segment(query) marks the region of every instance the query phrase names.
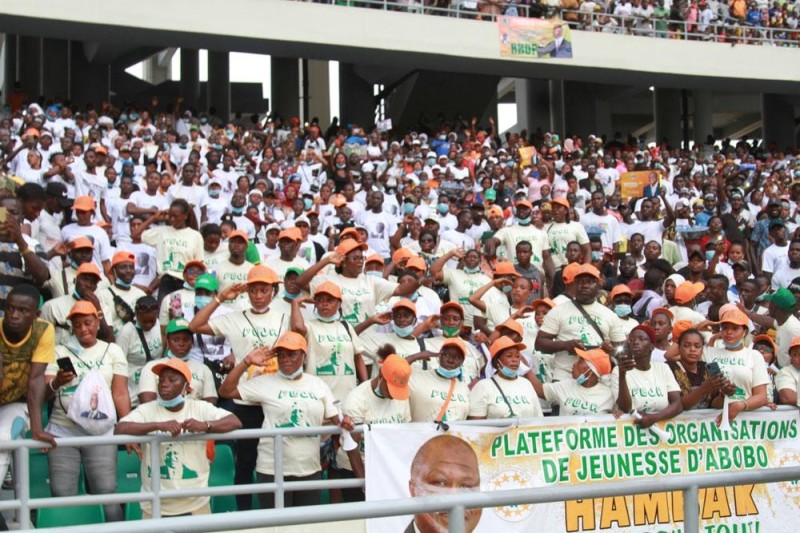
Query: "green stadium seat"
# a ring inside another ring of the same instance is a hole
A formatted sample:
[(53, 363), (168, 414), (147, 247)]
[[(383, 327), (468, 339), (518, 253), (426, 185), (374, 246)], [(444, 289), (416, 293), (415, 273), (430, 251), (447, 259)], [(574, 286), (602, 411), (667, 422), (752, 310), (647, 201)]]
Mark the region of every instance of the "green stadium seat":
[(128, 493), (139, 492), (141, 489), (141, 461), (135, 453), (128, 454), (126, 450), (118, 450), (117, 467), (117, 493)]
[(105, 517), (103, 506), (99, 505), (94, 505), (90, 506), (84, 506), (53, 508), (47, 508), (38, 510), (37, 517), (37, 528), (62, 527), (76, 525), (96, 524), (105, 522)]
[(125, 505), (125, 510), (124, 519), (127, 521), (142, 520), (142, 511), (139, 502), (131, 502), (126, 504)]
[[(228, 486), (234, 484), (234, 474), (235, 466), (233, 452), (229, 445), (217, 444), (216, 449), (215, 458), (211, 465), (209, 480), (209, 486)], [(224, 496), (212, 496), (210, 503), (212, 513), (235, 512), (237, 508), (234, 494)]]
[(29, 474), (30, 498), (48, 498), (52, 497), (49, 475), (49, 463), (47, 454), (31, 454), (29, 457)]

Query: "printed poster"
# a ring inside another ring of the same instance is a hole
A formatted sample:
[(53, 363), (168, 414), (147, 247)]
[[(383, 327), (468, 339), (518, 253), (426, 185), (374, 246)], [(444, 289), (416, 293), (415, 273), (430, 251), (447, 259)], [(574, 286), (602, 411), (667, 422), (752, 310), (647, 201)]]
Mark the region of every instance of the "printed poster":
[(573, 58), (573, 52), (570, 28), (567, 24), (558, 19), (542, 19), (502, 16), (497, 19), (500, 43), (500, 55), (504, 57), (527, 58)]
[(626, 201), (632, 198), (652, 197), (659, 196), (659, 189), (661, 182), (661, 175), (659, 171), (651, 170), (636, 171), (621, 173), (619, 183), (622, 200)]
[[(715, 421), (719, 410), (694, 410), (658, 425), (671, 436), (666, 444), (648, 430), (638, 428), (630, 416), (560, 417), (533, 419), (508, 428), (480, 427), (451, 423), (448, 433), (436, 429), (435, 424), (374, 425), (366, 433), (367, 501), (450, 494), (456, 491), (487, 491), (550, 487), (639, 480), (657, 487), (659, 478), (708, 473), (723, 473), (800, 465), (797, 409), (781, 408), (777, 411), (741, 413), (727, 430), (717, 428)], [(464, 515), (468, 533), (531, 532), (555, 533), (596, 531), (648, 533), (683, 531), (683, 500), (681, 491), (630, 496), (467, 510)], [(797, 531), (800, 501), (800, 480), (781, 483), (709, 488), (699, 490), (700, 531), (718, 533), (793, 533)], [(447, 531), (447, 512), (367, 520), (367, 533), (399, 533)]]

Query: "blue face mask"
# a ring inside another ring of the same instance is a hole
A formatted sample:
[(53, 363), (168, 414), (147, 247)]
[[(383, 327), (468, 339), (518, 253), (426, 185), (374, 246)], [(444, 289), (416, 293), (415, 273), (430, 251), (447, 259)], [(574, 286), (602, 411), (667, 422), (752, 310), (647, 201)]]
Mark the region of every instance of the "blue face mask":
[(731, 344), (729, 344), (723, 341), (723, 344), (726, 349), (736, 349), (742, 346), (743, 344), (743, 340), (745, 339), (741, 339), (735, 343)]
[(446, 214), (449, 210), (449, 204), (445, 203), (439, 203), (437, 206), (437, 211), (441, 214)]
[(381, 381), (380, 379), (377, 386), (373, 389), (373, 391), (377, 397), (384, 399), (385, 397), (380, 387)]
[(205, 307), (209, 304), (210, 304), (213, 299), (211, 296), (201, 296), (197, 295), (199, 296), (195, 296), (195, 306), (199, 309), (201, 309)]
[(132, 283), (127, 283), (122, 280), (118, 278), (115, 281), (115, 285), (121, 288), (125, 289), (129, 289), (132, 285)]
[(324, 323), (331, 323), (336, 321), (338, 317), (337, 318), (337, 314), (334, 314), (329, 317), (324, 317), (319, 314), (316, 308), (313, 311), (313, 316), (318, 320)]
[(292, 301), (299, 297), (301, 293), (299, 292), (295, 294), (288, 293), (284, 288), (283, 293), (283, 295), (284, 299)]
[(707, 262), (708, 261), (714, 260), (713, 259), (715, 255), (715, 251), (713, 250), (707, 250), (705, 254)]
[(504, 285), (502, 288), (502, 292), (506, 294), (508, 294), (512, 292), (513, 288), (512, 286), (508, 285)]
[(499, 368), (499, 372), (504, 376), (510, 379), (513, 379), (517, 377), (517, 375), (516, 371), (504, 366), (503, 366)]
[(128, 115), (126, 114), (121, 114), (119, 117), (119, 121), (124, 122), (126, 122), (128, 119)]
[(408, 215), (409, 214), (413, 214), (415, 211), (416, 206), (414, 204), (410, 203), (405, 203), (404, 202), (403, 207), (404, 214)]
[(183, 404), (185, 400), (184, 395), (183, 397), (183, 392), (170, 400), (165, 400), (159, 395), (157, 395), (157, 404), (165, 408), (169, 408), (176, 407)]
[(591, 254), (591, 260), (594, 262), (601, 261), (602, 259), (602, 252), (598, 251), (592, 251)]
[(313, 206), (313, 200), (309, 199), (304, 199), (304, 207), (306, 211), (311, 210)]
[(189, 282), (184, 282), (182, 288), (186, 290), (188, 290), (194, 292), (194, 287), (193, 287), (187, 283)]
[(436, 159), (434, 158), (428, 158), (426, 161), (428, 166), (434, 166), (436, 163)]
[(278, 374), (282, 377), (286, 379), (293, 380), (297, 378), (303, 373), (303, 369), (301, 365), (296, 371), (291, 374), (288, 375), (283, 372), (280, 370), (278, 370)]
[(414, 328), (413, 324), (409, 326), (403, 327), (399, 327), (393, 323), (393, 330), (399, 337), (404, 338), (411, 336)]
[(244, 211), (244, 207), (236, 207), (232, 206), (231, 210), (232, 214), (237, 215), (242, 215)]
[(581, 386), (586, 383), (589, 379), (589, 377), (588, 372), (581, 375), (576, 378), (576, 383), (580, 386)]
[(436, 373), (441, 377), (447, 379), (460, 378), (462, 371), (461, 367), (454, 369), (445, 369), (440, 367), (436, 369)]
[(517, 218), (517, 221), (519, 225), (524, 226), (530, 225), (531, 221), (531, 217), (528, 217), (524, 218)]
[(467, 267), (465, 266), (463, 270), (466, 273), (471, 274), (478, 273), (480, 272), (480, 268), (479, 266), (471, 267)]
[(212, 198), (217, 198), (220, 196), (221, 190), (219, 189), (212, 189), (214, 190), (209, 189), (208, 191), (208, 195)]
[(420, 296), (418, 291), (417, 291), (412, 294), (412, 295), (408, 297), (410, 301), (416, 303), (419, 297)]
[(78, 263), (74, 261), (70, 256), (68, 259), (68, 263), (71, 267), (75, 269), (79, 268), (79, 267)]
[(365, 273), (367, 274), (365, 275), (379, 278), (381, 278), (383, 277), (383, 273), (380, 271), (370, 271)]
[(615, 314), (620, 318), (628, 316), (632, 313), (632, 307), (627, 304), (618, 304), (620, 305), (615, 305), (614, 310)]

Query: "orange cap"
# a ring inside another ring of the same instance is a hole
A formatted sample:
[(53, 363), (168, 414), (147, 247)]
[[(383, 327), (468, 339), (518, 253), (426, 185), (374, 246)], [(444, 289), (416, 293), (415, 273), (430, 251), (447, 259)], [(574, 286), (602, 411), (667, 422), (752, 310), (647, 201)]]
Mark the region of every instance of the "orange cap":
[(620, 295), (629, 295), (633, 298), (633, 292), (627, 285), (623, 284), (617, 284), (612, 290), (609, 295), (609, 300), (613, 302), (614, 298)]
[(600, 273), (597, 268), (590, 264), (582, 264), (578, 269), (575, 274), (575, 278), (582, 275), (588, 275), (593, 277), (599, 280), (600, 278)]
[(517, 277), (521, 277), (517, 271), (512, 263), (507, 261), (503, 261), (495, 264), (495, 269), (494, 274), (497, 276), (511, 275)]
[(406, 269), (412, 269), (419, 270), (424, 272), (427, 271), (427, 265), (425, 261), (422, 257), (416, 256), (412, 256), (414, 257), (409, 258), (406, 264)]
[(73, 211), (95, 211), (95, 200), (90, 196), (79, 196), (75, 198), (73, 206)]
[(129, 252), (123, 251), (117, 251), (112, 258), (111, 265), (113, 267), (119, 264), (124, 263), (130, 262), (136, 264), (136, 259), (134, 254)]
[(284, 239), (288, 239), (296, 241), (302, 240), (302, 236), (299, 229), (295, 227), (291, 227), (283, 230), (279, 233), (278, 240)]
[(440, 307), (440, 314), (444, 312), (447, 309), (453, 309), (460, 313), (461, 316), (464, 317), (464, 309), (459, 303), (454, 301), (451, 301), (444, 304)]
[(597, 348), (590, 350), (583, 350), (575, 348), (575, 351), (577, 355), (586, 361), (592, 371), (599, 377), (609, 374), (612, 369), (610, 358), (602, 349)]
[(325, 281), (318, 286), (314, 292), (315, 296), (319, 294), (327, 294), (338, 300), (342, 300), (342, 294), (340, 288), (334, 283), (330, 281)]
[[(753, 345), (760, 342), (765, 342), (771, 345), (774, 354), (778, 354), (778, 349), (776, 344), (770, 335), (763, 334), (755, 336), (752, 340)], [(800, 346), (800, 336), (799, 336), (792, 339), (790, 346), (790, 348), (797, 346)]]
[(492, 205), (488, 210), (487, 215), (489, 217), (494, 217), (498, 216), (504, 218), (504, 214), (502, 208), (496, 205)]
[(504, 322), (496, 326), (495, 331), (499, 332), (502, 328), (509, 329), (517, 333), (520, 337), (524, 337), (524, 330), (520, 323), (516, 319), (509, 318)]
[(298, 333), (290, 331), (283, 334), (278, 340), (274, 346), (274, 348), (281, 348), (292, 351), (301, 350), (305, 353), (307, 353), (307, 343), (304, 337)]
[(723, 314), (720, 319), (720, 324), (727, 323), (736, 325), (741, 326), (748, 326), (750, 322), (746, 314), (736, 308), (735, 310), (731, 310)]
[(336, 252), (342, 255), (346, 255), (354, 250), (358, 249), (363, 250), (367, 250), (368, 248), (367, 244), (360, 243), (354, 239), (350, 239), (340, 242), (336, 249)]
[(207, 271), (207, 267), (202, 259), (192, 259), (186, 263), (183, 270), (185, 271), (187, 269), (192, 266), (197, 266), (203, 269), (204, 272)]
[(673, 312), (668, 309), (664, 307), (658, 307), (653, 310), (651, 314), (651, 318), (657, 314), (664, 314), (668, 316), (671, 322), (675, 319)]
[(375, 253), (366, 258), (365, 263), (366, 264), (372, 263), (375, 262), (379, 263), (382, 265), (386, 264), (385, 263), (383, 257), (379, 254)]
[(403, 247), (396, 250), (392, 255), (392, 260), (395, 264), (399, 264), (401, 261), (409, 259), (415, 256), (416, 254), (407, 248)]
[(28, 128), (23, 135), (23, 137), (32, 136), (38, 138), (40, 137), (40, 133), (37, 129), (33, 128)]
[(675, 300), (680, 304), (684, 304), (689, 302), (695, 298), (706, 288), (702, 282), (698, 282), (694, 283), (689, 281), (685, 281), (676, 288), (675, 295)]
[(349, 227), (342, 230), (342, 231), (339, 236), (341, 242), (345, 237), (352, 235), (354, 239), (359, 239), (359, 234), (355, 227)]
[(400, 308), (404, 308), (410, 310), (416, 317), (416, 305), (407, 298), (403, 298), (397, 302), (392, 306), (392, 312)]
[(576, 275), (579, 270), (581, 266), (579, 263), (570, 263), (566, 266), (562, 268), (562, 279), (565, 285), (569, 285), (573, 283)]
[(241, 238), (245, 240), (247, 242), (249, 242), (249, 237), (245, 231), (240, 229), (238, 229), (230, 232), (228, 236), (229, 241), (234, 238)]
[(87, 274), (96, 276), (99, 279), (103, 279), (100, 271), (96, 264), (90, 261), (80, 265), (76, 271), (76, 277), (82, 275)]
[(84, 315), (91, 315), (98, 316), (98, 312), (94, 305), (90, 302), (84, 300), (80, 300), (75, 303), (67, 316), (68, 320), (75, 316)]
[(453, 338), (449, 338), (445, 339), (442, 345), (442, 349), (446, 347), (453, 346), (457, 348), (462, 352), (462, 356), (466, 356), (467, 352), (467, 347), (465, 342), (461, 338), (455, 337)]
[(263, 265), (255, 265), (248, 272), (246, 284), (265, 283), (270, 285), (280, 283), (281, 281), (275, 271), (268, 267)]
[(94, 249), (93, 243), (91, 239), (85, 236), (80, 236), (71, 241), (70, 246), (71, 250), (83, 249), (84, 248), (89, 248)]
[(521, 343), (516, 343), (510, 338), (506, 336), (502, 336), (494, 341), (490, 347), (490, 351), (491, 359), (493, 359), (497, 356), (503, 351), (510, 348), (516, 348), (519, 350), (525, 349), (525, 344)]
[(567, 208), (567, 209), (571, 209), (571, 205), (567, 199), (563, 197), (558, 197), (560, 198), (555, 198), (551, 200), (551, 204), (557, 204)]
[(402, 357), (395, 354), (391, 354), (385, 358), (381, 366), (380, 372), (387, 384), (391, 398), (395, 400), (407, 400), (410, 394), (408, 384), (411, 374), (411, 368), (408, 362)]
[(682, 334), (684, 332), (690, 329), (694, 328), (694, 324), (689, 320), (680, 320), (675, 322), (673, 326), (672, 335), (673, 341), (676, 342)]
[(91, 148), (97, 153), (101, 153), (107, 155), (108, 155), (108, 151), (106, 147), (102, 145), (97, 145)]
[(346, 205), (347, 205), (347, 200), (343, 195), (339, 194), (334, 194), (336, 195), (331, 196), (329, 203), (335, 207), (340, 207)]
[(530, 209), (534, 209), (531, 203), (527, 200), (522, 200), (517, 202), (516, 203), (515, 205), (517, 208), (522, 207), (526, 207)]
[(535, 309), (540, 306), (544, 305), (552, 309), (556, 306), (553, 300), (549, 298), (545, 298), (543, 299), (538, 299), (533, 301), (530, 305)]
[(193, 389), (189, 386), (192, 380), (192, 375), (191, 370), (186, 362), (176, 357), (173, 357), (164, 362), (161, 362), (153, 366), (151, 370), (154, 374), (160, 376), (165, 369), (173, 370), (181, 374), (185, 378), (187, 385), (186, 392), (192, 392)]

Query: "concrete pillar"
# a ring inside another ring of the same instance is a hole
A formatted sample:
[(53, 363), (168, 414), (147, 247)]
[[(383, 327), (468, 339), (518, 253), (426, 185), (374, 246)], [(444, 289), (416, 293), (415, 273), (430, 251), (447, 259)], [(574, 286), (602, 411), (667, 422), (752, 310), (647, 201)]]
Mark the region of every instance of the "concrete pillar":
[(512, 131), (519, 132), (526, 130), (530, 136), (538, 127), (545, 131), (550, 130), (550, 95), (549, 82), (545, 80), (525, 79), (515, 79), (515, 100), (517, 107), (517, 123)]
[(19, 41), (19, 50), (18, 81), (20, 81), (22, 90), (27, 93), (32, 100), (37, 100), (39, 96), (44, 95), (43, 76), (44, 65), (43, 50), (43, 38), (37, 37), (21, 37)]
[(695, 143), (699, 143), (706, 144), (707, 137), (714, 134), (713, 127), (713, 103), (712, 92), (709, 90), (694, 90), (691, 92), (693, 105), (693, 119), (692, 138)]
[(786, 149), (793, 150), (797, 147), (797, 136), (795, 124), (796, 112), (793, 104), (782, 95), (763, 93), (762, 98), (762, 132), (764, 143), (768, 146), (772, 143), (777, 144), (777, 149), (782, 150)]
[(375, 122), (375, 99), (373, 93), (373, 86), (358, 75), (352, 63), (340, 63), (339, 68), (340, 120), (339, 124), (358, 124), (367, 128)]
[(307, 72), (308, 74), (308, 83), (303, 86), (308, 88), (308, 117), (303, 117), (303, 121), (310, 122), (317, 117), (320, 128), (324, 131), (330, 124), (330, 94), (329, 65), (327, 60), (306, 60), (308, 64)]
[(46, 96), (58, 99), (68, 99), (69, 95), (69, 67), (70, 41), (59, 39), (43, 39), (43, 56), (44, 60), (43, 75), (43, 92)]
[(200, 92), (199, 65), (199, 50), (195, 49), (180, 48), (180, 90), (184, 100), (184, 108), (196, 108), (199, 102)]
[(90, 63), (85, 52), (85, 48), (80, 42), (72, 41), (69, 47), (71, 61), (69, 68), (69, 96), (72, 101), (83, 108), (90, 103), (98, 107), (104, 99), (110, 101), (110, 65)]
[(229, 52), (222, 52), (208, 51), (208, 86), (209, 108), (215, 108), (216, 112), (216, 116), (227, 122), (230, 118), (231, 105), (230, 90), (230, 75)]
[(681, 106), (681, 91), (678, 89), (667, 89), (655, 88), (653, 96), (654, 114), (656, 134), (656, 142), (661, 143), (665, 138), (671, 147), (679, 147), (682, 139), (681, 126), (682, 107)]
[(565, 129), (567, 135), (578, 135), (585, 138), (590, 134), (601, 135), (602, 133), (611, 134), (611, 108), (608, 102), (600, 100), (598, 93), (598, 88), (597, 84), (578, 82), (564, 82), (565, 110)]
[(4, 75), (4, 83), (2, 88), (3, 94), (3, 102), (7, 104), (9, 96), (14, 91), (14, 85), (17, 79), (17, 54), (18, 50), (17, 43), (18, 38), (16, 34), (5, 34), (3, 46), (4, 58), (4, 63), (3, 67)]
[(565, 93), (563, 80), (549, 80), (550, 106), (550, 114), (551, 120), (550, 127), (550, 131), (559, 134), (563, 140), (566, 133)]
[(271, 55), (271, 91), (272, 99), (270, 103), (271, 112), (276, 113), (286, 119), (293, 117), (299, 117), (301, 104), (300, 95), (300, 79), (299, 60), (295, 58), (282, 58)]

